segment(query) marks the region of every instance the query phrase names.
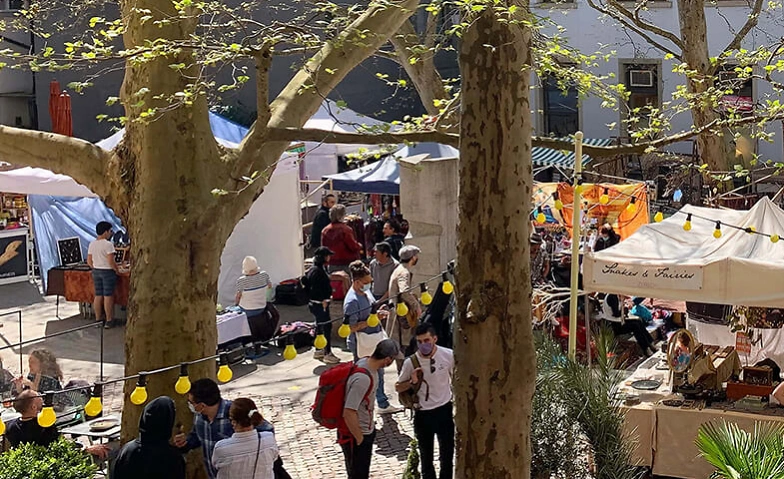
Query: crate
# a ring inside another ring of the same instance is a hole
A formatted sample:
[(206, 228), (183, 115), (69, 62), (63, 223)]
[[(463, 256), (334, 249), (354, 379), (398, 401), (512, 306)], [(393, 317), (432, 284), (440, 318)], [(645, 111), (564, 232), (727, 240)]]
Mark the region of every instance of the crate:
[(744, 398), (746, 396), (758, 396), (767, 397), (772, 393), (774, 388), (772, 386), (747, 384), (738, 382), (729, 382), (727, 385), (727, 399), (734, 401)]

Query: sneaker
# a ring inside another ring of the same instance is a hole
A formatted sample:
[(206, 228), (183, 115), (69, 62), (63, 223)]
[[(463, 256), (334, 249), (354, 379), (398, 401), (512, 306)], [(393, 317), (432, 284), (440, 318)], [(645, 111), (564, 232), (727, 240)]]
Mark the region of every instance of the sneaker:
[(341, 362), (341, 360), (333, 354), (331, 353), (330, 353), (323, 356), (323, 361), (328, 364), (337, 364)]
[(383, 408), (378, 408), (377, 411), (380, 414), (393, 414), (401, 412), (405, 409), (404, 408), (391, 405), (388, 406)]
[(313, 358), (317, 360), (323, 360), (325, 356), (325, 354), (324, 350), (316, 350), (314, 353)]

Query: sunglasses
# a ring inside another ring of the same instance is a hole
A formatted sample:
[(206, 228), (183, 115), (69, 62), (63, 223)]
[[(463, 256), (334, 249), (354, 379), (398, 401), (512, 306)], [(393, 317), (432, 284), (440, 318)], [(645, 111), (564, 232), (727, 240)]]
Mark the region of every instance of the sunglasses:
[(430, 360), (430, 370), (431, 374), (434, 374), (436, 370), (435, 361), (432, 357)]

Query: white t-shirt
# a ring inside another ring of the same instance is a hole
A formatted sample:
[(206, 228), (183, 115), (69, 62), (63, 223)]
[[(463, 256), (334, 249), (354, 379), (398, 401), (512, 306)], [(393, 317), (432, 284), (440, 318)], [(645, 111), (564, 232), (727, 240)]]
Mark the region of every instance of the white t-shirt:
[[(432, 358), (428, 359), (421, 356), (418, 351), (416, 354), (423, 372), (423, 379), (427, 384), (423, 383), (418, 392), (420, 410), (432, 410), (449, 403), (452, 399), (452, 391), (451, 384), (454, 368), (453, 350), (438, 346)], [(411, 358), (407, 358), (402, 366), (398, 382), (405, 382), (411, 379), (414, 368)]]
[(98, 269), (109, 270), (113, 269), (109, 260), (108, 255), (115, 255), (115, 249), (113, 243), (105, 239), (97, 239), (90, 243), (88, 249), (88, 256), (92, 256), (93, 269)]
[(239, 306), (246, 310), (257, 310), (266, 308), (267, 302), (267, 292), (270, 285), (270, 277), (264, 270), (254, 275), (243, 275), (237, 280), (236, 291), (242, 293)]

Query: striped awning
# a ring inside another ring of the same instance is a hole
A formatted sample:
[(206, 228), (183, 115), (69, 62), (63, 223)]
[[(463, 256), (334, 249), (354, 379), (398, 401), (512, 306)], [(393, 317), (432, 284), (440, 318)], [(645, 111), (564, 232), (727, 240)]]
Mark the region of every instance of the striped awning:
[[(575, 155), (574, 151), (559, 150), (541, 147), (534, 147), (532, 153), (532, 161), (534, 166), (549, 166), (573, 169), (575, 164)], [(583, 145), (596, 146), (608, 146), (613, 143), (613, 139), (583, 139)], [(590, 162), (592, 158), (583, 153), (583, 166)], [(571, 138), (569, 141), (573, 141)]]

